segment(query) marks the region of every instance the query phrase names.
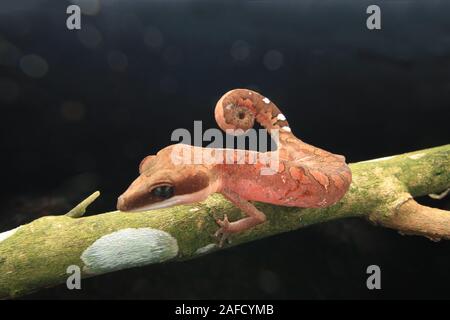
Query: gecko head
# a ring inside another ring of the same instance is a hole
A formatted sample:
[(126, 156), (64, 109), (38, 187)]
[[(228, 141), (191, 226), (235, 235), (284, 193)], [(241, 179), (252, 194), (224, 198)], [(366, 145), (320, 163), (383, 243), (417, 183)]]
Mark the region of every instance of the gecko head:
[(139, 171), (140, 175), (135, 179), (124, 193), (118, 198), (117, 209), (121, 211), (134, 212), (144, 211), (169, 207), (177, 205), (193, 203), (204, 200), (212, 193), (217, 191), (217, 185), (216, 180), (204, 166), (189, 164), (174, 164), (171, 160), (171, 154), (173, 145), (163, 149), (156, 155), (151, 155), (143, 159), (139, 167)]

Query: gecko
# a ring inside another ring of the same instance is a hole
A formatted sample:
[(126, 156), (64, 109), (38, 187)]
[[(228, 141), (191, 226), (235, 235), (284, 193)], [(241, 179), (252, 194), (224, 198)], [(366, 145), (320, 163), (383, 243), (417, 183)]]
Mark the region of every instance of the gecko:
[[(211, 194), (220, 193), (246, 215), (237, 221), (229, 221), (226, 213), (222, 219), (217, 219), (218, 229), (215, 235), (219, 240), (220, 247), (233, 234), (248, 230), (266, 221), (266, 215), (255, 206), (252, 201), (261, 202), (290, 207), (311, 208), (321, 208), (333, 205), (345, 195), (352, 180), (352, 173), (343, 156), (335, 154), (305, 143), (294, 135), (285, 116), (275, 104), (266, 97), (255, 91), (247, 89), (235, 89), (224, 94), (216, 104), (214, 115), (218, 126), (223, 130), (249, 130), (257, 121), (272, 136), (276, 129), (278, 136), (277, 150), (268, 152), (278, 152), (278, 166), (273, 174), (261, 174), (262, 163), (220, 161), (216, 163), (200, 163), (174, 164), (171, 157), (178, 143), (161, 149), (156, 155), (149, 155), (142, 160), (139, 166), (139, 175), (117, 200), (117, 209), (126, 212), (136, 212), (164, 208), (184, 204), (191, 204), (205, 200)], [(189, 152), (203, 151), (208, 148), (185, 145)], [(244, 150), (245, 159), (261, 153), (256, 151)], [(236, 161), (237, 149), (221, 149), (230, 151)], [(213, 153), (219, 149), (210, 149)]]

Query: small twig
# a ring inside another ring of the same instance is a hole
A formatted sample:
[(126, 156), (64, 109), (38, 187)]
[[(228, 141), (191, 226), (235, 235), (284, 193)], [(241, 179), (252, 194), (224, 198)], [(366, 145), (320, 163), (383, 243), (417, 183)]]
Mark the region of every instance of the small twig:
[(433, 199), (440, 200), (444, 198), (449, 194), (450, 190), (450, 188), (449, 188), (443, 192), (439, 194), (435, 194), (433, 193), (429, 194), (429, 197)]
[(86, 211), (86, 208), (92, 203), (100, 196), (100, 192), (96, 191), (84, 200), (77, 205), (71, 210), (67, 213), (64, 215), (66, 216), (74, 218), (78, 218), (83, 216)]

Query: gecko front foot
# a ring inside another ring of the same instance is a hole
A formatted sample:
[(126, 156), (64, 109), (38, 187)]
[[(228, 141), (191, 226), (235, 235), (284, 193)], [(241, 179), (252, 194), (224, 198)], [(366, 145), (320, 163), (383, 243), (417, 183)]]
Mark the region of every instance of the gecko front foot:
[(219, 247), (222, 247), (224, 242), (229, 239), (230, 233), (231, 235), (230, 228), (230, 223), (226, 214), (225, 214), (223, 220), (217, 219), (216, 218), (216, 223), (221, 227), (215, 232), (214, 236), (219, 239)]

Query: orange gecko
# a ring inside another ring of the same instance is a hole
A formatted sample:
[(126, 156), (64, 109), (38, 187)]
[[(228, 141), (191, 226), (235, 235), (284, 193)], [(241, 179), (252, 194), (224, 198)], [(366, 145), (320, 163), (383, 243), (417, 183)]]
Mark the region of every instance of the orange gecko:
[[(343, 157), (305, 143), (293, 135), (285, 117), (276, 105), (267, 98), (254, 91), (245, 89), (235, 89), (225, 94), (218, 102), (215, 109), (215, 118), (221, 129), (241, 129), (245, 131), (253, 127), (255, 120), (273, 136), (277, 131), (279, 141), (276, 151), (270, 151), (263, 154), (255, 151), (242, 151), (246, 160), (254, 156), (266, 156), (270, 159), (274, 152), (278, 152), (276, 171), (271, 174), (261, 174), (261, 167), (268, 165), (257, 162), (245, 161), (238, 163), (225, 159), (210, 164), (174, 163), (172, 156), (178, 144), (169, 146), (143, 159), (139, 167), (139, 176), (118, 199), (117, 206), (118, 210), (130, 212), (151, 210), (182, 204), (190, 204), (204, 200), (212, 193), (220, 193), (245, 213), (246, 217), (231, 223), (226, 216), (221, 220), (217, 220), (219, 227), (216, 234), (222, 245), (229, 235), (247, 230), (266, 221), (266, 215), (256, 208), (250, 201), (257, 201), (279, 205), (309, 208), (327, 207), (339, 201), (347, 191), (352, 179), (351, 172)], [(229, 149), (207, 149), (224, 157), (231, 153), (235, 161), (238, 157), (238, 150)], [(185, 146), (190, 152), (203, 151), (208, 148)]]

